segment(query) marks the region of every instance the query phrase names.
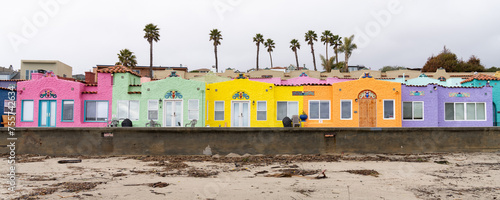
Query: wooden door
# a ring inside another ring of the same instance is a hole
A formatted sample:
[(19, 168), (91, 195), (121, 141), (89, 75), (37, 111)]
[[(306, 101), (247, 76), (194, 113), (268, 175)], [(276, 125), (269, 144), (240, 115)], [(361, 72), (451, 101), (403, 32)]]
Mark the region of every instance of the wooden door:
[(377, 96), (372, 91), (366, 90), (367, 91), (363, 91), (358, 95), (359, 101), (359, 127), (376, 127), (376, 98)]

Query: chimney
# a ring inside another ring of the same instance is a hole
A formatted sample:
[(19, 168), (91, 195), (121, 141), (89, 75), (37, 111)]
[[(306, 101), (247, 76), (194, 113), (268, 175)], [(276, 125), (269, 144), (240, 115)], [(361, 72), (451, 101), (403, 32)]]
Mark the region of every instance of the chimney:
[(95, 77), (95, 73), (91, 72), (85, 72), (85, 82), (88, 84), (96, 84)]

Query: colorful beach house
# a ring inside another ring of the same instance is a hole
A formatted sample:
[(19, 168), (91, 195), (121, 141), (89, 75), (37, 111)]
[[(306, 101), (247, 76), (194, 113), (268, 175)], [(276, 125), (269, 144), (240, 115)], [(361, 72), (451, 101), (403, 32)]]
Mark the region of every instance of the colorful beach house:
[(463, 86), (471, 86), (475, 87), (490, 86), (492, 87), (492, 99), (493, 103), (492, 107), (488, 110), (494, 113), (493, 118), (493, 126), (500, 126), (500, 77), (483, 74), (476, 74), (461, 82), (462, 87)]
[(403, 85), (401, 94), (402, 104), (402, 127), (483, 127), (492, 126), (493, 122), (493, 113), (490, 108), (492, 107), (492, 87), (448, 87), (435, 84), (429, 84), (424, 86), (417, 86)]
[[(206, 88), (207, 112), (206, 126), (215, 127), (270, 127), (275, 126), (276, 117), (274, 111), (276, 110), (274, 94), (275, 90), (274, 84), (254, 81), (249, 80), (241, 74), (235, 79), (230, 81), (208, 84)], [(290, 105), (290, 112), (298, 113), (299, 106), (297, 102), (291, 102), (286, 101), (278, 103), (281, 105)], [(283, 107), (283, 109), (288, 109), (288, 107)]]
[(32, 79), (27, 81), (18, 82), (17, 88), (17, 110), (16, 127), (106, 127), (111, 116), (111, 108), (110, 104), (112, 97), (112, 79), (111, 74), (105, 74), (99, 73), (97, 76), (97, 84), (85, 84), (77, 81), (65, 80), (56, 76), (51, 71), (44, 74), (38, 73), (31, 73)]
[(120, 121), (127, 119), (131, 120), (134, 127), (154, 126), (154, 124), (163, 127), (183, 127), (188, 126), (203, 127), (205, 123), (205, 83), (200, 81), (186, 80), (179, 77), (174, 70), (166, 79), (151, 81), (147, 78), (142, 77), (138, 74), (127, 68), (122, 66), (115, 66), (99, 70), (99, 72), (106, 73), (112, 73), (114, 82), (113, 87), (113, 117)]
[(332, 84), (332, 100), (331, 104), (332, 110), (332, 127), (402, 127), (401, 110), (401, 83), (378, 80), (374, 79), (369, 73), (365, 73), (357, 80), (343, 82)]

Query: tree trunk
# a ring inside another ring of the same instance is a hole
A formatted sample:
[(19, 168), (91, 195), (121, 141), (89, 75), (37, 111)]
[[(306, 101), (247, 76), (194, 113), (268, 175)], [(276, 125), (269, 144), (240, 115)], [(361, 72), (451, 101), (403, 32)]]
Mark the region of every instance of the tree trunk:
[(349, 57), (347, 53), (345, 53), (345, 67), (344, 72), (348, 72), (348, 61)]
[(336, 65), (338, 65), (338, 52), (337, 45), (335, 45), (334, 50), (334, 52), (336, 56)]
[(215, 62), (216, 66), (216, 73), (218, 73), (218, 62), (217, 51), (217, 47), (215, 44), (214, 46), (215, 60), (216, 64)]
[(153, 69), (152, 65), (153, 59), (153, 44), (154, 43), (150, 42), (150, 78), (153, 79)]
[(256, 69), (258, 72), (259, 68), (259, 49), (260, 45), (258, 43), (257, 46), (257, 50), (256, 65)]
[(295, 52), (296, 61), (297, 69), (298, 71), (299, 67), (298, 69), (299, 65), (298, 59), (297, 50), (293, 51)]
[(328, 54), (328, 42), (326, 45), (326, 58), (329, 59)]
[(271, 64), (271, 69), (273, 67), (272, 58), (271, 52), (269, 52)]
[(313, 56), (313, 58), (314, 70), (317, 71), (315, 59), (314, 51), (313, 44), (311, 44), (311, 52)]

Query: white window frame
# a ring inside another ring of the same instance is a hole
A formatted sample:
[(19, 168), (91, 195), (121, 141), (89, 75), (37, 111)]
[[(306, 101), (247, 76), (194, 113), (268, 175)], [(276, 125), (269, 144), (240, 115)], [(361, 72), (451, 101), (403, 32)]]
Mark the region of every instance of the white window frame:
[[(330, 120), (331, 118), (331, 102), (328, 100), (309, 100), (308, 102), (309, 108), (308, 106), (309, 114), (309, 120)], [(321, 103), (323, 102), (328, 102), (329, 113), (328, 118), (321, 118)], [(318, 118), (314, 118), (310, 117), (311, 115), (311, 102), (318, 102)]]
[[(341, 100), (340, 103), (340, 119), (343, 120), (352, 120), (353, 118), (352, 104), (352, 100)], [(344, 102), (349, 102), (350, 104), (350, 118), (343, 118), (342, 113), (343, 113), (343, 109), (342, 104)]]
[[(193, 119), (199, 120), (199, 109), (200, 111), (199, 107), (200, 107), (199, 103), (199, 99), (189, 99), (188, 101), (188, 120), (195, 120)], [(198, 117), (195, 118), (190, 118), (190, 114), (189, 114), (191, 111), (195, 111), (196, 112), (196, 116)], [(192, 101), (196, 101), (197, 108), (192, 108), (190, 107), (191, 103), (190, 102)]]
[[(299, 109), (300, 105), (299, 107), (299, 102), (297, 101), (277, 101), (276, 104), (276, 117), (278, 118), (278, 103), (282, 102), (286, 102), (287, 104), (286, 103), (287, 107), (287, 113), (286, 116), (289, 116), (289, 114), (291, 118), (294, 115), (289, 113), (288, 112), (289, 109), (288, 108), (290, 105), (288, 104), (293, 103), (297, 103), (297, 114), (298, 116), (300, 112)], [(275, 119), (278, 121), (282, 121), (283, 119)]]
[[(402, 120), (405, 121), (424, 121), (425, 117), (424, 101), (403, 101), (401, 105), (401, 109), (402, 113), (401, 112)], [(404, 103), (412, 103), (412, 119), (404, 119)], [(415, 108), (414, 104), (416, 103), (422, 103), (422, 119), (415, 119), (415, 114), (414, 116), (415, 109), (413, 108)]]
[[(148, 107), (147, 118), (149, 120), (159, 120), (159, 101), (157, 100), (150, 100), (152, 99), (148, 100), (147, 109)], [(149, 112), (151, 111), (157, 111), (156, 115), (156, 119), (154, 119), (150, 118)], [(150, 102), (154, 102), (155, 107), (150, 107)]]
[[(225, 117), (225, 101), (214, 101), (214, 121), (224, 121)], [(223, 113), (222, 118), (223, 119), (216, 119), (216, 112), (221, 112)], [(217, 103), (222, 103), (222, 110), (215, 110), (217, 109), (216, 106)]]
[[(117, 103), (117, 110), (118, 120), (128, 119), (132, 121), (138, 121), (140, 119), (140, 100), (118, 100)], [(136, 112), (138, 113), (137, 118), (131, 118), (130, 113), (130, 108), (131, 110), (130, 103), (133, 102), (137, 102), (138, 104), (138, 108), (139, 110)], [(125, 102), (127, 105), (126, 116), (121, 116), (120, 114), (120, 110), (119, 108), (120, 102)]]
[[(257, 105), (256, 110), (257, 114), (256, 115), (256, 120), (258, 121), (267, 121), (267, 101), (257, 101)], [(258, 116), (259, 112), (263, 112), (265, 113), (264, 117), (265, 115), (265, 119), (261, 119), (259, 120)], [(264, 103), (265, 105), (265, 109), (263, 110), (259, 110), (259, 103)]]
[[(447, 120), (446, 118), (446, 105), (445, 107), (444, 112), (444, 120), (447, 121), (451, 122), (452, 121), (486, 121), (488, 120), (487, 115), (488, 117), (487, 110), (487, 103), (485, 102), (445, 102), (445, 105), (448, 103), (453, 104), (453, 120)], [(464, 104), (464, 120), (455, 120), (456, 107), (455, 105), (457, 104)], [(475, 105), (475, 120), (467, 120), (467, 103), (474, 103)], [(484, 104), (484, 120), (477, 120), (477, 104)]]
[[(62, 100), (61, 117), (61, 121), (64, 122), (74, 122), (75, 115), (74, 117), (75, 110), (75, 104), (74, 100)], [(65, 120), (64, 117), (65, 111), (64, 113), (65, 102), (71, 102), (72, 104), (72, 119), (68, 120)]]
[[(21, 122), (33, 122), (34, 120), (34, 100), (22, 100), (22, 111)], [(27, 102), (31, 102), (31, 110), (26, 110), (26, 108), (25, 103), (29, 103)], [(26, 114), (28, 114), (31, 113), (31, 118), (26, 119)]]
[[(85, 100), (84, 105), (85, 103), (84, 107), (85, 113), (84, 118), (84, 122), (108, 122), (109, 118), (109, 101), (105, 100)], [(87, 120), (88, 111), (87, 113), (88, 106), (86, 105), (90, 102), (95, 102), (96, 104), (96, 120)], [(99, 102), (103, 102), (106, 103), (106, 107), (105, 112), (106, 112), (106, 116), (105, 120), (98, 120), (99, 112)]]
[[(396, 118), (395, 104), (396, 104), (394, 99), (384, 99), (383, 102), (383, 119), (386, 120), (395, 120)], [(387, 101), (392, 101), (393, 103), (393, 117), (391, 118), (386, 118), (385, 115), (385, 102)]]

